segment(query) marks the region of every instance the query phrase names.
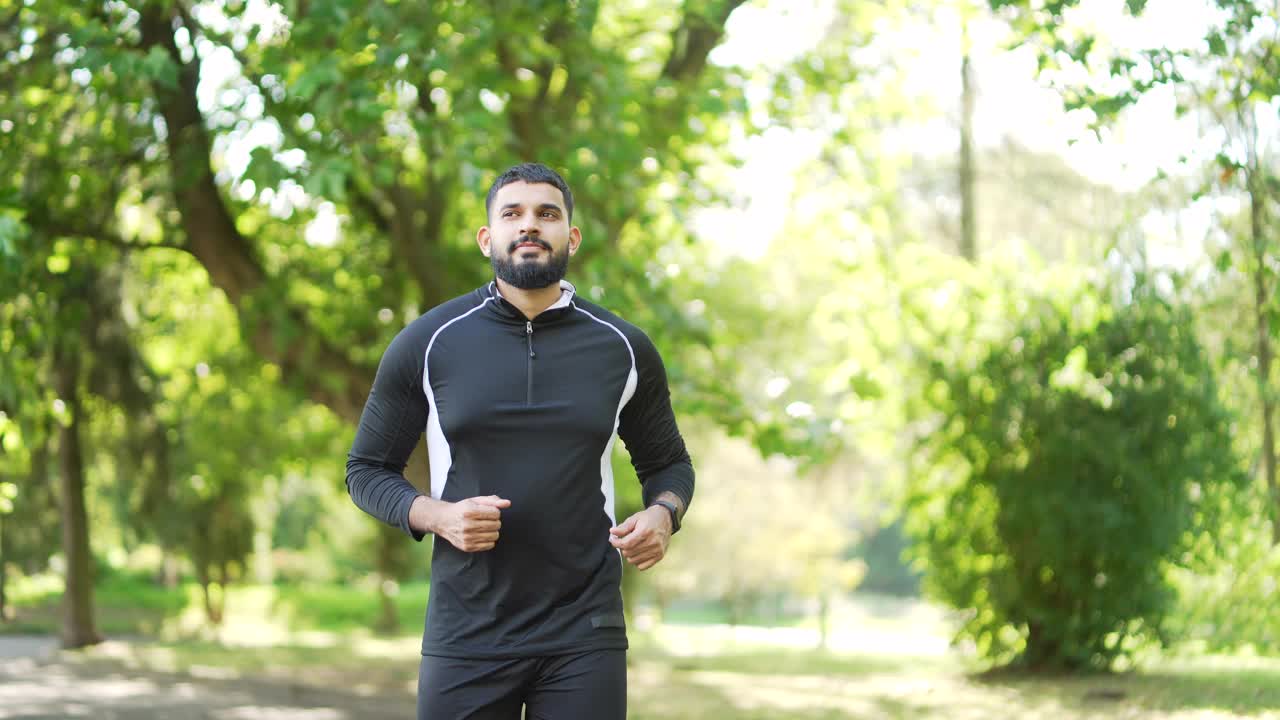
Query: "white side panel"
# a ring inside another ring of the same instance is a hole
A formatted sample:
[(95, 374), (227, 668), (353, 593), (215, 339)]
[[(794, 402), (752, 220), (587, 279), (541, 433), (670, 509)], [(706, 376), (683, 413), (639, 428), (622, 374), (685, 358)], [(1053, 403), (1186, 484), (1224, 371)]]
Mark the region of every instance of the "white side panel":
[(638, 377), (634, 367), (630, 370), (626, 385), (615, 415), (615, 419), (611, 436), (601, 457), (600, 469), (604, 499), (604, 508), (613, 526), (618, 524), (615, 514), (615, 489), (611, 463), (612, 451), (617, 438), (616, 434), (622, 409), (633, 395)]
[(428, 384), (426, 391), (427, 398), (430, 408), (430, 412), (426, 432), (426, 436), (430, 465), (431, 497), (437, 500), (441, 499), (452, 461), (451, 450), (441, 428), (433, 392)]
[(616, 410), (613, 431), (601, 457), (600, 465), (601, 487), (604, 498), (604, 509), (612, 524), (617, 525), (615, 513), (615, 490), (611, 462), (611, 457), (622, 410), (634, 394), (638, 381), (633, 348), (621, 330), (609, 323), (596, 317), (574, 304), (573, 308), (615, 332), (622, 340), (629, 352), (631, 363), (627, 379)]

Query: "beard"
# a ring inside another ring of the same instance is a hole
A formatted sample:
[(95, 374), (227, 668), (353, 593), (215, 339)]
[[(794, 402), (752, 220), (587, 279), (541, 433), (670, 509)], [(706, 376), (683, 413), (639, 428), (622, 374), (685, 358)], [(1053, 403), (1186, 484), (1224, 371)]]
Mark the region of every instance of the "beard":
[[(511, 243), (506, 253), (499, 256), (498, 252), (491, 253), (491, 264), (496, 277), (517, 288), (525, 290), (539, 289), (559, 283), (566, 275), (569, 261), (569, 252), (567, 244), (560, 253), (555, 253), (550, 244), (540, 239), (521, 238)], [(523, 242), (533, 242), (548, 251), (550, 257), (544, 262), (538, 259), (529, 259), (516, 262), (514, 258), (517, 246)]]

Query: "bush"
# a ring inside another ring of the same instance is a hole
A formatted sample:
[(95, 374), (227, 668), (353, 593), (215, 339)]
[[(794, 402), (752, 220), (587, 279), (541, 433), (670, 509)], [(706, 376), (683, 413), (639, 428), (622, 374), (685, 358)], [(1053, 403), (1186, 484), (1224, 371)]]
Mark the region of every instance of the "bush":
[(1172, 565), (1190, 558), (1244, 479), (1231, 445), (1229, 414), (1217, 398), (1212, 365), (1196, 339), (1191, 313), (1139, 278), (1130, 294), (1089, 287), (1053, 299), (1012, 294), (1023, 307), (1003, 334), (969, 330), (968, 338), (983, 336), (988, 340), (949, 351), (940, 344), (928, 358), (926, 404), (940, 424), (924, 442), (927, 466), (912, 479), (908, 516), (929, 593), (970, 613), (959, 633), (988, 661), (1045, 669), (1108, 668), (1147, 642), (1165, 642), (1165, 623), (1176, 599), (1167, 574)]
[[(375, 588), (345, 585), (295, 584), (281, 584), (276, 586), (276, 594), (272, 609), (273, 613), (283, 619), (288, 627), (295, 630), (320, 630), (336, 632), (368, 631), (374, 629), (380, 614), (380, 600)], [(428, 583), (419, 582), (399, 585), (393, 595), (400, 630), (407, 633), (420, 632), (423, 626), (429, 590)]]
[[(1179, 596), (1179, 609), (1173, 616), (1176, 626), (1174, 635), (1195, 651), (1230, 652), (1247, 649), (1260, 654), (1280, 655), (1280, 614), (1276, 610), (1280, 594), (1280, 546), (1272, 546), (1269, 523), (1247, 522), (1236, 528), (1211, 567), (1193, 570), (1180, 568), (1173, 575)], [(1246, 518), (1266, 518), (1265, 494), (1260, 492), (1259, 507)]]

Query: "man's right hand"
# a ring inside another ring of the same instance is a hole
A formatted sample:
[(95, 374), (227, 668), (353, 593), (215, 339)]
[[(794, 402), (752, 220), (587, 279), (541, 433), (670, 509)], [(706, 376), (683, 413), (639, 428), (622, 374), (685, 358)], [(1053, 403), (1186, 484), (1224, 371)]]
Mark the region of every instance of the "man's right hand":
[(469, 498), (453, 503), (436, 501), (426, 498), (419, 498), (419, 502), (426, 500), (424, 509), (429, 513), (425, 523), (426, 529), (445, 539), (457, 548), (465, 552), (478, 552), (492, 549), (498, 540), (501, 523), (500, 510), (510, 507), (510, 501), (494, 495)]

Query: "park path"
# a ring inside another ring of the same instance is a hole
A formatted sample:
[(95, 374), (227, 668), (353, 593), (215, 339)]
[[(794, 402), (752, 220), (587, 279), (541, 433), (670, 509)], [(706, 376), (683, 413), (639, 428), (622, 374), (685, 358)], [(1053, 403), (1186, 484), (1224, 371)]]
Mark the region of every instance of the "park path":
[(56, 639), (0, 636), (0, 720), (47, 720), (73, 718), (108, 720), (337, 720), (409, 718), (414, 715), (414, 700), (408, 692), (365, 695), (288, 682), (239, 677), (221, 677), (211, 673), (163, 673), (131, 668), (119, 662), (92, 660), (58, 652)]

